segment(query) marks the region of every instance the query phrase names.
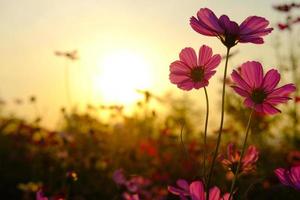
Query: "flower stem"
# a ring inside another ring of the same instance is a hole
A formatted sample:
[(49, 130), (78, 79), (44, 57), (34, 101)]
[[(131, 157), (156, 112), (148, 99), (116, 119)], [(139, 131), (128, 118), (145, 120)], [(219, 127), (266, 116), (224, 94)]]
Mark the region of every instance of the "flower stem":
[(207, 141), (207, 129), (208, 125), (209, 111), (209, 100), (207, 90), (205, 86), (204, 89), (206, 100), (206, 118), (205, 122), (204, 137), (204, 143), (203, 160), (203, 177), (205, 184), (206, 182), (206, 157)]
[(245, 151), (248, 137), (250, 128), (251, 121), (254, 110), (255, 109), (252, 109), (249, 117), (246, 130), (246, 134), (245, 136), (243, 145), (240, 157), (240, 159), (237, 166), (233, 180), (231, 186), (230, 194), (229, 199), (230, 200), (233, 194), (234, 189), (235, 185), (239, 172), (243, 158)]
[(209, 191), (212, 175), (216, 160), (218, 153), (219, 148), (221, 140), (221, 138), (223, 127), (224, 118), (225, 104), (225, 91), (227, 70), (229, 57), (230, 48), (227, 48), (226, 58), (225, 65), (223, 81), (222, 96), (222, 100), (221, 117), (220, 126), (218, 134), (217, 142), (215, 151), (213, 157), (211, 167), (209, 173), (208, 179), (206, 187), (206, 199), (208, 200), (209, 198)]

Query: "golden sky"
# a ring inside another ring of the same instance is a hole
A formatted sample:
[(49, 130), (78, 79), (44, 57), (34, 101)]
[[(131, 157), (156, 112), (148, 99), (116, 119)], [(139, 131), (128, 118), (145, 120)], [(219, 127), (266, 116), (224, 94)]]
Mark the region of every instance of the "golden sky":
[[(272, 22), (280, 20), (281, 15), (273, 11), (271, 6), (281, 0), (177, 0), (82, 0), (1, 0), (0, 5), (0, 22), (1, 26), (0, 39), (0, 98), (9, 101), (17, 97), (26, 98), (30, 95), (36, 95), (39, 102), (39, 109), (50, 118), (54, 119), (60, 107), (66, 104), (64, 76), (65, 60), (54, 55), (55, 50), (69, 50), (78, 49), (80, 58), (78, 61), (67, 63), (70, 70), (70, 85), (73, 103), (80, 105), (89, 102), (97, 104), (103, 102), (108, 103), (131, 102), (128, 88), (124, 86), (149, 89), (155, 93), (160, 94), (172, 89), (176, 93), (180, 94), (184, 93), (171, 84), (168, 79), (169, 64), (178, 58), (178, 54), (182, 48), (189, 46), (198, 49), (203, 43), (212, 46), (214, 52), (224, 54), (225, 50), (217, 39), (202, 36), (193, 31), (189, 25), (189, 18), (193, 15), (202, 7), (207, 7), (213, 10), (217, 15), (226, 14), (239, 23), (249, 15), (264, 16)], [(276, 62), (271, 41), (275, 34), (266, 37), (266, 45), (260, 45), (242, 44), (236, 47), (240, 52), (236, 59), (231, 61), (231, 69), (246, 60), (261, 60), (268, 66), (274, 66)], [(216, 76), (210, 85), (214, 97), (217, 92), (218, 78)], [(222, 73), (222, 67), (219, 67), (218, 74)], [(29, 108), (25, 108), (24, 114)], [(203, 96), (202, 91), (199, 98)]]

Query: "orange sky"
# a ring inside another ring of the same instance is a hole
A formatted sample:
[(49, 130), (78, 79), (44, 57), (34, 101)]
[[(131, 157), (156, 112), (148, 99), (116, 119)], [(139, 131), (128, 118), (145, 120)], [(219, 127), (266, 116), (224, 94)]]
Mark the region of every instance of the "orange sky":
[[(69, 50), (78, 49), (81, 60), (69, 64), (71, 83), (71, 90), (73, 102), (77, 104), (82, 104), (88, 101), (97, 104), (103, 101), (109, 102), (111, 98), (120, 98), (116, 96), (109, 97), (104, 95), (103, 88), (99, 83), (111, 85), (110, 80), (115, 83), (120, 79), (120, 92), (124, 84), (142, 74), (143, 80), (149, 80), (145, 87), (159, 94), (171, 89), (177, 94), (184, 93), (169, 83), (168, 77), (169, 63), (178, 58), (178, 54), (183, 47), (190, 46), (196, 48), (205, 43), (213, 47), (214, 52), (223, 54), (225, 50), (217, 39), (201, 36), (193, 31), (189, 26), (189, 19), (200, 7), (209, 7), (218, 15), (227, 14), (233, 19), (240, 22), (249, 15), (255, 15), (264, 16), (272, 22), (280, 20), (281, 15), (273, 11), (271, 7), (274, 3), (283, 1), (259, 0), (250, 0), (246, 1), (236, 0), (191, 0), (187, 1), (177, 0), (150, 0), (119, 0), (115, 1), (101, 0), (28, 0), (24, 1), (16, 0), (0, 1), (0, 22), (1, 26), (0, 39), (0, 97), (5, 100), (10, 101), (16, 97), (25, 98), (33, 94), (38, 97), (39, 108), (53, 123), (61, 106), (66, 105), (64, 78), (64, 69), (66, 62), (62, 59), (54, 56), (54, 50)], [(240, 45), (236, 47), (240, 52), (236, 59), (231, 61), (231, 69), (246, 60), (261, 60), (268, 66), (274, 66), (276, 62), (270, 40), (275, 38), (276, 32), (266, 38), (266, 45)], [(115, 68), (116, 73), (122, 73), (128, 80), (121, 78), (117, 80), (110, 77), (101, 77), (105, 73), (111, 76), (111, 65)], [(145, 70), (136, 70), (128, 65), (135, 57), (139, 60), (137, 65), (142, 65)], [(210, 85), (212, 96), (216, 97), (218, 82), (216, 76)], [(104, 64), (107, 59), (114, 60), (113, 54), (116, 60), (123, 59), (125, 63), (112, 61), (112, 65)], [(31, 108), (26, 107), (18, 113), (25, 116)], [(121, 52), (129, 52), (131, 59), (124, 59)], [(128, 72), (117, 68), (130, 68)], [(202, 92), (194, 96), (202, 98)], [(98, 79), (106, 80), (104, 83)], [(219, 69), (218, 74), (223, 72)], [(142, 85), (138, 83), (137, 88)], [(117, 91), (117, 87), (112, 87)]]

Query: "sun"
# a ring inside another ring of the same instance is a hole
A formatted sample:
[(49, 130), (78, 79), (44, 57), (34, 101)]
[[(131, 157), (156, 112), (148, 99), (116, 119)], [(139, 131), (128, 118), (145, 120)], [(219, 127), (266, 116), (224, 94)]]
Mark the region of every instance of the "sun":
[(117, 50), (103, 56), (100, 61), (98, 65), (99, 72), (95, 80), (95, 87), (97, 92), (100, 96), (102, 102), (112, 104), (117, 104), (128, 105), (133, 103), (142, 98), (140, 94), (137, 93), (137, 90), (146, 90), (150, 88), (151, 84), (151, 71), (150, 65), (147, 61), (144, 56), (137, 52), (129, 50)]

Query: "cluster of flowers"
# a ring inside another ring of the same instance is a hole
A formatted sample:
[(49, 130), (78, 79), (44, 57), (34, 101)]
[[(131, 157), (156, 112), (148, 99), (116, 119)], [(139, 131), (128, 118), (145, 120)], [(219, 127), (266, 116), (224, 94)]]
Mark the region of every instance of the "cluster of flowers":
[[(275, 69), (270, 69), (265, 74), (261, 63), (254, 61), (248, 61), (244, 63), (237, 69), (232, 71), (231, 76), (233, 85), (231, 86), (235, 92), (244, 98), (244, 105), (252, 110), (251, 111), (242, 150), (241, 152), (237, 150), (233, 144), (229, 144), (228, 148), (227, 157), (219, 154), (219, 161), (230, 171), (235, 175), (232, 179), (231, 192), (221, 196), (219, 188), (215, 186), (211, 188), (210, 183), (215, 160), (217, 156), (222, 133), (224, 110), (224, 100), (226, 76), (230, 49), (239, 43), (249, 43), (260, 44), (264, 43), (263, 36), (271, 33), (273, 29), (268, 27), (269, 21), (264, 18), (256, 16), (251, 16), (245, 19), (240, 25), (233, 21), (227, 16), (223, 15), (218, 18), (209, 8), (201, 8), (197, 13), (196, 17), (191, 17), (190, 22), (192, 29), (201, 34), (207, 36), (217, 37), (227, 49), (227, 54), (224, 72), (223, 87), (222, 105), (221, 124), (217, 143), (209, 174), (207, 180), (207, 174), (203, 173), (203, 181), (194, 181), (190, 184), (186, 181), (181, 179), (177, 181), (177, 187), (168, 186), (168, 189), (171, 193), (179, 196), (181, 200), (186, 200), (189, 198), (193, 200), (232, 200), (235, 194), (235, 183), (239, 175), (249, 173), (254, 170), (259, 154), (255, 146), (250, 146), (246, 152), (246, 145), (252, 114), (254, 112), (264, 115), (272, 115), (282, 112), (276, 107), (280, 104), (285, 103), (292, 98), (288, 96), (297, 89), (294, 84), (287, 84), (277, 88), (280, 80), (280, 73)], [(176, 84), (179, 89), (190, 91), (188, 90), (204, 88), (208, 107), (208, 97), (206, 88), (209, 84), (209, 81), (216, 72), (216, 70), (221, 61), (221, 57), (219, 54), (213, 55), (212, 49), (205, 45), (201, 45), (198, 56), (193, 48), (184, 48), (179, 55), (179, 59), (170, 64), (170, 73), (169, 78), (172, 84)], [(300, 177), (299, 167), (294, 167), (290, 169), (277, 169), (275, 172), (281, 182), (286, 185), (299, 189)], [(206, 139), (207, 122), (206, 120), (205, 135)], [(279, 7), (280, 10), (289, 8)], [(206, 157), (204, 152), (204, 162)], [(207, 110), (207, 119), (208, 117), (208, 108)]]
[(273, 6), (273, 8), (277, 11), (282, 12), (286, 14), (286, 22), (284, 23), (278, 23), (277, 25), (280, 31), (281, 30), (291, 30), (292, 26), (296, 24), (300, 23), (300, 18), (299, 16), (297, 17), (292, 16), (291, 11), (292, 9), (297, 8), (299, 9), (300, 7), (300, 3), (291, 3), (289, 4), (281, 4)]
[[(67, 200), (68, 195), (68, 191), (69, 192), (67, 188), (63, 188), (63, 192), (62, 192), (59, 194), (49, 197), (47, 197), (44, 193), (44, 192), (43, 188), (40, 188), (36, 193), (36, 200)], [(78, 176), (76, 172), (72, 170), (66, 173), (66, 182), (69, 186), (67, 187), (71, 186), (72, 183), (78, 180)]]
[(282, 4), (273, 6), (274, 9), (281, 12), (289, 12), (292, 10), (290, 9), (296, 8), (300, 8), (300, 3), (291, 3), (289, 4)]
[(114, 182), (120, 187), (121, 187), (123, 191), (124, 191), (122, 195), (125, 200), (139, 200), (140, 196), (146, 196), (146, 197), (150, 195), (148, 191), (146, 189), (151, 183), (151, 181), (141, 176), (134, 176), (129, 179), (126, 178), (122, 169), (119, 169), (114, 172), (113, 177)]

